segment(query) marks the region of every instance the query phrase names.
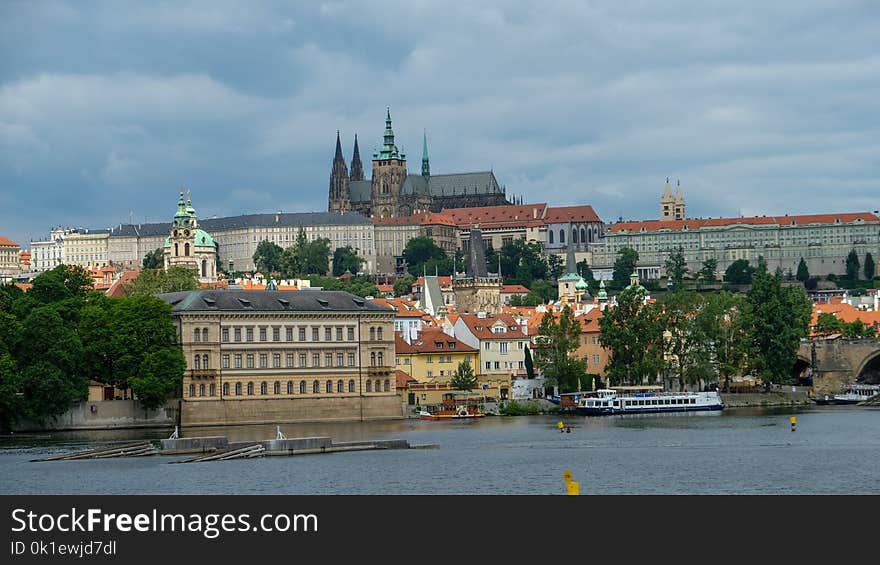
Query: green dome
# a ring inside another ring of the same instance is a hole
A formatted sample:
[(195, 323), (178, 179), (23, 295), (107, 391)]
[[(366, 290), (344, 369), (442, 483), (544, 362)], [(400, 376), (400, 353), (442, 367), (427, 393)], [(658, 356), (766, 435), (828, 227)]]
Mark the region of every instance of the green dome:
[(201, 229), (196, 229), (195, 234), (195, 246), (203, 246), (216, 247), (216, 243), (210, 234)]
[(169, 248), (170, 246), (170, 237), (166, 237), (164, 243), (164, 247)]
[(588, 289), (588, 284), (581, 278), (575, 285), (576, 290), (581, 290), (583, 291)]

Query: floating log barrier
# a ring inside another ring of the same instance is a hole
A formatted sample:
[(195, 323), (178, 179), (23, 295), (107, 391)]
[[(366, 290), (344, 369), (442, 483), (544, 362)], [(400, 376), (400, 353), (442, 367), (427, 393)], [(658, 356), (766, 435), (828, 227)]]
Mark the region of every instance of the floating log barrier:
[(181, 461), (175, 463), (183, 463), (200, 462), (222, 460), (240, 459), (249, 458), (262, 457), (265, 451), (265, 449), (262, 444), (258, 443), (241, 447), (218, 451), (212, 453)]
[(31, 461), (55, 461), (104, 458), (145, 456), (150, 455), (155, 455), (159, 453), (158, 449), (151, 443), (143, 440), (142, 442), (132, 443), (98, 448), (79, 452), (63, 454), (41, 459), (36, 459)]

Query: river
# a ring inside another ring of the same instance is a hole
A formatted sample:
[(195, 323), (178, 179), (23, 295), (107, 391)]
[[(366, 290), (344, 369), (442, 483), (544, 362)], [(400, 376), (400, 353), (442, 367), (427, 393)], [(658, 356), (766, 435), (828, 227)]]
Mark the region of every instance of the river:
[[(830, 406), (799, 408), (736, 408), (720, 412), (585, 417), (569, 416), (562, 418), (570, 433), (558, 431), (559, 416), (491, 417), (465, 422), (396, 421), (282, 426), (287, 437), (329, 436), (335, 441), (400, 438), (414, 445), (436, 445), (433, 449), (383, 450), (168, 465), (187, 456), (158, 456), (116, 459), (37, 462), (31, 460), (113, 441), (166, 438), (170, 430), (148, 431), (64, 432), (3, 437), (0, 441), (0, 494), (10, 494), (565, 494), (564, 471), (580, 484), (580, 494), (880, 494), (875, 468), (880, 462), (880, 408)], [(185, 430), (183, 436), (226, 435), (232, 441), (274, 438), (275, 426), (239, 426)], [(791, 430), (789, 417), (797, 417), (796, 431)]]

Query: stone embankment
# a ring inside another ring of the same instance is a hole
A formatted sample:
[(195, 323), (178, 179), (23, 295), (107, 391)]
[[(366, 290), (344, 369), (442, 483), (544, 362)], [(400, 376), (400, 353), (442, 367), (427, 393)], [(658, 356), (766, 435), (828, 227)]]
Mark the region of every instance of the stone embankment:
[(794, 406), (803, 406), (814, 405), (808, 394), (809, 387), (789, 387), (776, 388), (766, 392), (744, 393), (721, 393), (722, 399), (726, 408), (749, 407)]

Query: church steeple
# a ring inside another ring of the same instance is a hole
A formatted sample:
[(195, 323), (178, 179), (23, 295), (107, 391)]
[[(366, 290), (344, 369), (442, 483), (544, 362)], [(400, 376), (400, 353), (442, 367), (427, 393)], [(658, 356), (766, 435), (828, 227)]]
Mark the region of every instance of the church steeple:
[(423, 131), (423, 145), (422, 168), (422, 176), (426, 177), (430, 177), (430, 170), (428, 153), (426, 137), (426, 133)]
[(399, 151), (395, 144), (394, 133), (392, 127), (392, 123), (390, 115), (390, 107), (387, 107), (386, 119), (385, 123), (386, 125), (383, 137), (383, 145), (381, 149), (378, 153), (374, 153), (373, 159), (384, 161), (394, 159), (405, 160), (405, 155), (399, 152)]
[(353, 156), (351, 165), (350, 180), (353, 181), (359, 181), (364, 180), (364, 172), (359, 152), (357, 134), (355, 134)]
[(344, 159), (341, 147), (340, 132), (337, 130), (336, 148), (334, 160), (334, 166), (337, 161), (342, 161), (344, 165)]
[(329, 187), (329, 203), (328, 210), (332, 212), (338, 212), (342, 213), (350, 210), (349, 178), (348, 171), (342, 151), (339, 131), (337, 131), (336, 150), (331, 171)]

